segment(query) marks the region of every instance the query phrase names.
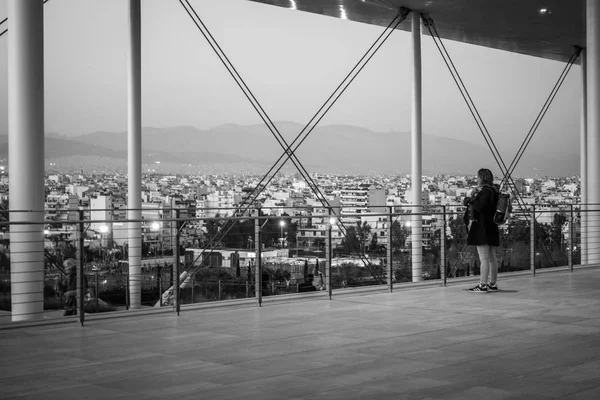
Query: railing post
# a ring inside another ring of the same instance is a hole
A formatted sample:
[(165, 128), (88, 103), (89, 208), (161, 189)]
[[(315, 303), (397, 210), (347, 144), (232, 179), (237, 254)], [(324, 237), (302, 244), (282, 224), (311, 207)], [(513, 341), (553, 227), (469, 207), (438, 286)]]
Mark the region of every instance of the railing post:
[(96, 307), (96, 312), (100, 311), (99, 310), (99, 279), (98, 272), (96, 272), (95, 277), (95, 289)]
[(326, 226), (326, 247), (325, 251), (326, 255), (325, 276), (325, 282), (327, 290), (328, 295), (330, 300), (332, 299), (332, 226), (333, 220), (331, 216), (331, 209), (328, 210), (329, 219)]
[(162, 307), (163, 306), (162, 293), (162, 267), (158, 266), (157, 269), (157, 282), (158, 288), (159, 302), (159, 306)]
[(192, 279), (191, 297), (191, 303), (194, 304), (195, 284), (195, 279)]
[(536, 218), (535, 209), (535, 205), (531, 205), (531, 219), (530, 232), (530, 267), (532, 275), (534, 277), (536, 272), (535, 263), (536, 259), (535, 232), (535, 226)]
[(219, 301), (222, 300), (222, 284), (221, 280), (218, 280), (218, 299)]
[(126, 304), (125, 306), (127, 311), (130, 307), (130, 282), (129, 273), (128, 271), (126, 278), (126, 286), (125, 290)]
[(255, 211), (256, 216), (255, 221), (255, 249), (256, 253), (255, 258), (255, 295), (258, 307), (262, 306), (262, 273), (261, 250), (261, 237), (260, 233), (261, 229), (260, 213), (260, 209), (257, 208)]
[(569, 226), (569, 247), (568, 258), (569, 268), (570, 272), (573, 272), (573, 257), (574, 237), (573, 221), (574, 223), (573, 210), (573, 206), (571, 203), (570, 207)]
[(79, 321), (81, 326), (83, 326), (85, 318), (84, 313), (84, 288), (85, 284), (84, 267), (85, 259), (84, 236), (85, 232), (84, 221), (84, 211), (79, 209), (79, 237), (78, 256), (77, 283), (77, 289), (76, 304), (77, 310), (79, 314)]
[(442, 208), (442, 216), (443, 220), (440, 235), (440, 271), (443, 282), (444, 288), (447, 284), (446, 269), (446, 207), (445, 204)]
[(393, 292), (393, 251), (392, 247), (393, 241), (392, 235), (393, 229), (392, 231), (393, 219), (393, 206), (389, 206), (389, 211), (387, 239), (387, 262), (388, 266), (387, 271), (387, 282), (390, 294)]
[(181, 262), (180, 257), (180, 210), (178, 209), (176, 210), (175, 237), (175, 249), (174, 256), (175, 254), (174, 273), (174, 302), (177, 315), (179, 316), (180, 312), (180, 299), (181, 301), (180, 292), (180, 266)]
[(246, 282), (246, 298), (249, 298), (249, 294), (250, 284), (248, 280)]

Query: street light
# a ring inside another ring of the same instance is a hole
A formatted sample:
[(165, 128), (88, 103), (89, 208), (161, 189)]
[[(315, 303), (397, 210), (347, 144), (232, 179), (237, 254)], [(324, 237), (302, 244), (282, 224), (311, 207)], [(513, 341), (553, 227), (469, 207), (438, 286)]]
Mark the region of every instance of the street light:
[(284, 220), (280, 220), (280, 226), (281, 232), (280, 236), (281, 244), (281, 248), (283, 248), (284, 239), (283, 236), (283, 230), (286, 224)]
[(99, 228), (99, 232), (104, 234), (108, 232), (108, 226), (103, 224)]

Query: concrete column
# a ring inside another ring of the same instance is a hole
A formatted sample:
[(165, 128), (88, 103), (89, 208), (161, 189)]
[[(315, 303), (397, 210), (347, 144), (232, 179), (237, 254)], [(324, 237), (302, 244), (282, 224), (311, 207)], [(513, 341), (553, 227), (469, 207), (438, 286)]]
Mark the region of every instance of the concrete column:
[[(141, 166), (142, 162), (141, 121), (141, 0), (129, 0), (129, 43), (128, 66), (128, 189), (128, 219), (141, 221)], [(141, 251), (142, 245), (141, 222), (129, 222), (129, 249), (130, 303), (132, 309), (141, 308)]]
[(580, 245), (581, 249), (581, 264), (583, 265), (587, 264), (587, 217), (585, 204), (587, 203), (587, 64), (586, 50), (583, 49), (580, 56), (581, 62), (582, 99), (581, 116), (581, 135), (580, 142), (581, 146), (580, 155), (581, 155), (580, 162), (580, 171), (581, 209), (581, 241)]
[(10, 217), (11, 222), (37, 222), (40, 224), (11, 225), (10, 229), (12, 321), (18, 321), (42, 319), (44, 302), (43, 292), (44, 280), (44, 135), (44, 47), (43, 0), (10, 0), (8, 4), (8, 22), (9, 26), (8, 43), (9, 164), (9, 201), (10, 209), (30, 212), (11, 212)]
[[(412, 212), (421, 214), (422, 208), (422, 94), (421, 48), (421, 21), (420, 16), (417, 12), (412, 12), (412, 41), (413, 63), (412, 104), (411, 145), (412, 201)], [(413, 215), (411, 224), (412, 232), (411, 236), (412, 244), (412, 282), (418, 282), (422, 280), (422, 217), (419, 215)]]
[(586, 0), (587, 28), (587, 52), (586, 56), (587, 66), (587, 165), (587, 202), (593, 205), (589, 207), (595, 211), (588, 211), (587, 228), (587, 263), (592, 264), (600, 263), (600, 210), (598, 204), (600, 204), (600, 4), (595, 0)]

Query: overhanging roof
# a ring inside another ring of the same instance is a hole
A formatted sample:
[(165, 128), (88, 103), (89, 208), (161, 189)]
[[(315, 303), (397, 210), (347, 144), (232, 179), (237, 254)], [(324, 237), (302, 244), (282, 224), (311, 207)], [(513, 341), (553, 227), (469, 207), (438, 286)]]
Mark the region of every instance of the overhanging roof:
[[(538, 57), (566, 62), (572, 56), (574, 44), (585, 48), (585, 0), (249, 0), (262, 3), (340, 18), (382, 26), (387, 26), (402, 6), (418, 12), (429, 13), (434, 20), (439, 33), (442, 38)], [(410, 22), (403, 22), (398, 29), (410, 30)], [(542, 9), (548, 10), (545, 14)]]

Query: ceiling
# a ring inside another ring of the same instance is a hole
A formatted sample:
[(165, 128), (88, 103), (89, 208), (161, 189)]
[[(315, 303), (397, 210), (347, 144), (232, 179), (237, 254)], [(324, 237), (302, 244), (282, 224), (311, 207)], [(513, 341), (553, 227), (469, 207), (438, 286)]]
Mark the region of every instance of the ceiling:
[[(575, 44), (585, 48), (585, 0), (344, 0), (249, 0), (251, 1), (365, 23), (387, 27), (402, 5), (416, 12), (428, 13), (432, 17), (442, 38), (538, 57), (567, 62), (573, 53)], [(410, 22), (405, 21), (398, 28), (406, 31), (410, 30)], [(423, 34), (429, 34), (425, 28)]]

